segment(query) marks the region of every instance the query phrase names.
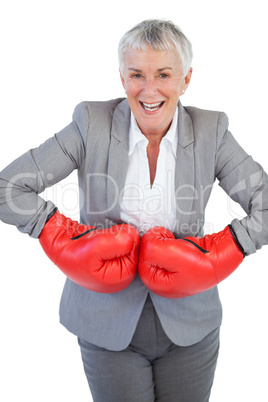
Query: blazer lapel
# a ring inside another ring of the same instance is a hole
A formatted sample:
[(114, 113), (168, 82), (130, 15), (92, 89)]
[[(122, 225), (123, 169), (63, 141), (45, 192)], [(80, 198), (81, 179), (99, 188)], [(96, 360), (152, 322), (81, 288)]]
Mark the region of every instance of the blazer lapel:
[(191, 216), (193, 213), (193, 201), (195, 197), (195, 187), (194, 172), (195, 168), (194, 163), (194, 136), (192, 122), (190, 116), (179, 101), (178, 108), (179, 106), (178, 121), (178, 141), (177, 156), (175, 178), (176, 209), (177, 220), (176, 235), (183, 236), (189, 233), (189, 227)]
[(107, 202), (109, 212), (108, 214), (110, 219), (118, 222), (120, 219), (120, 200), (125, 181), (127, 171), (128, 163), (129, 139), (130, 117), (130, 110), (127, 99), (125, 99), (115, 108), (113, 116), (111, 132), (111, 140), (109, 152), (108, 165), (107, 190)]

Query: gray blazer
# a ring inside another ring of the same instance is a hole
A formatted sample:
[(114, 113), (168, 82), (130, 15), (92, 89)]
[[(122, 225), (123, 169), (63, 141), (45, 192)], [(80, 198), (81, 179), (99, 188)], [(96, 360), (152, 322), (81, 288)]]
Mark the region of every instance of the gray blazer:
[[(26, 233), (37, 239), (48, 217), (55, 206), (52, 201), (44, 201), (39, 195), (45, 188), (58, 182), (70, 174), (76, 168), (78, 172), (80, 201), (81, 222), (103, 228), (120, 222), (120, 198), (124, 184), (128, 162), (128, 137), (130, 121), (130, 109), (126, 99), (118, 99), (105, 102), (84, 102), (78, 105), (74, 111), (72, 123), (37, 148), (27, 152), (4, 169), (0, 175), (0, 219), (4, 222), (15, 225), (22, 232)], [(237, 143), (228, 130), (228, 119), (224, 113), (206, 111), (191, 107), (183, 107), (179, 102), (178, 129), (178, 143), (175, 184), (176, 188), (177, 225), (174, 233), (176, 237), (195, 236), (202, 236), (205, 210), (215, 179), (219, 179), (219, 184), (230, 196), (242, 206), (246, 214), (243, 220), (234, 219), (232, 226), (247, 255), (253, 253), (263, 245), (268, 243), (268, 178), (260, 165), (253, 161)], [(67, 279), (63, 292), (60, 307), (60, 321), (67, 329), (78, 336), (99, 346), (114, 350), (122, 350), (130, 343), (147, 296), (148, 290), (137, 275), (132, 284), (126, 289), (115, 294), (101, 294), (84, 289)], [(217, 287), (198, 295), (179, 299), (166, 299), (151, 293), (151, 297), (167, 336), (175, 343), (184, 346), (197, 342), (221, 324), (222, 312)]]

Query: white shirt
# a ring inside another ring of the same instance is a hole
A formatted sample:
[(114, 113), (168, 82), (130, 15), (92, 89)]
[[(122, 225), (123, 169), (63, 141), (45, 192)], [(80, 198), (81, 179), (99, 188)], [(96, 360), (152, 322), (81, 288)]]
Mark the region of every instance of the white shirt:
[(121, 200), (121, 219), (125, 222), (135, 226), (142, 236), (148, 229), (157, 226), (162, 226), (172, 231), (174, 230), (176, 223), (175, 186), (175, 172), (177, 145), (177, 126), (178, 110), (177, 108), (174, 117), (170, 127), (166, 135), (161, 140), (154, 183), (151, 188), (149, 166), (147, 155), (147, 150), (148, 140), (140, 130), (133, 114), (131, 112), (131, 120), (129, 136), (129, 162), (127, 171), (125, 184)]

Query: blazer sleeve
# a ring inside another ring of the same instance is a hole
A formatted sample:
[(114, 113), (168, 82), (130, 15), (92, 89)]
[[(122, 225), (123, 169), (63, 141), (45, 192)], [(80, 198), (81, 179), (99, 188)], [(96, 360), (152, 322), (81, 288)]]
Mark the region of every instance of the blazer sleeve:
[(264, 245), (268, 243), (268, 177), (261, 165), (254, 161), (253, 158), (246, 153), (237, 142), (228, 130), (228, 118), (224, 113), (220, 113), (218, 124), (218, 142), (216, 158), (216, 176), (219, 180), (219, 184), (234, 201), (239, 203), (247, 215), (242, 220), (234, 219), (231, 223), (233, 229), (246, 254), (248, 255), (253, 253)]
[(84, 141), (84, 136), (89, 124), (87, 109), (85, 104), (80, 104), (76, 108), (73, 114), (73, 122), (38, 147), (30, 150), (15, 160), (0, 173), (0, 218), (4, 223), (15, 225), (19, 231), (29, 234), (33, 238), (37, 239), (49, 216), (56, 207), (51, 201), (45, 201), (39, 194), (49, 187), (68, 176), (73, 170), (79, 168), (83, 160), (85, 151)]

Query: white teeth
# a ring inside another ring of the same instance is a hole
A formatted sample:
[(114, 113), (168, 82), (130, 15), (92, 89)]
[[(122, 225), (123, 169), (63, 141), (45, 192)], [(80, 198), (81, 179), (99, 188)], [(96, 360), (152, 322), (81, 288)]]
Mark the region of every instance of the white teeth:
[(151, 104), (143, 103), (143, 105), (145, 105), (147, 107), (157, 107), (162, 103), (160, 102), (158, 103)]
[(142, 102), (142, 104), (145, 110), (152, 111), (158, 110), (161, 106), (163, 102), (153, 103), (155, 104), (149, 104)]

